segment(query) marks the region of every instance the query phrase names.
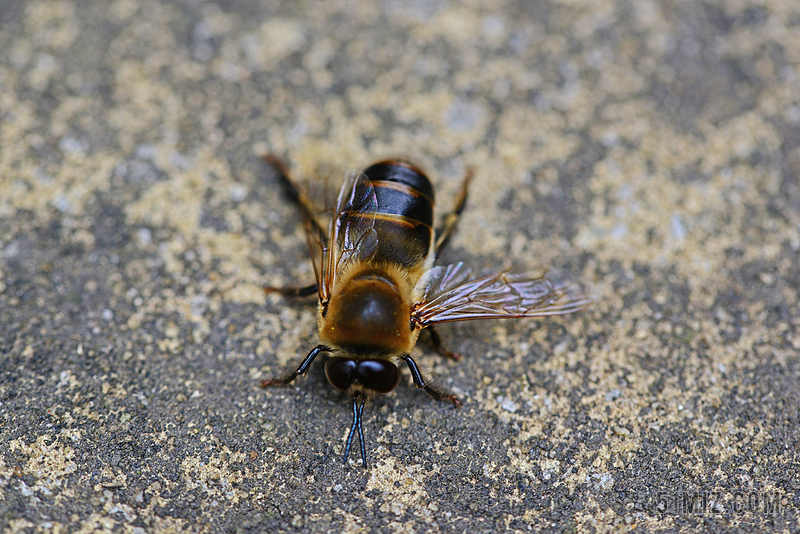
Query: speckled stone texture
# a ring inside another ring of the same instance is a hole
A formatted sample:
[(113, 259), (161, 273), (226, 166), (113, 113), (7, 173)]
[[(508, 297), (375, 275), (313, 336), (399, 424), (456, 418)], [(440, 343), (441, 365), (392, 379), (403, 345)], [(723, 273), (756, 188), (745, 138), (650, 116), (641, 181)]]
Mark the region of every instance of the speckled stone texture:
[[(6, 0), (0, 4), (0, 523), (3, 532), (296, 532), (759, 531), (798, 532), (800, 518), (800, 4), (795, 0), (730, 1), (568, 0), (496, 1)], [(397, 390), (366, 405), (364, 419), (371, 469), (341, 460), (351, 416), (349, 402), (327, 384), (320, 362), (292, 387), (263, 390), (257, 385), (317, 344), (314, 299), (289, 300), (264, 294), (260, 286), (311, 282), (313, 276), (299, 216), (259, 157), (267, 151), (285, 158), (301, 182), (336, 187), (346, 172), (386, 156), (405, 155), (427, 170), (437, 188), (439, 214), (450, 209), (466, 167), (476, 171), (469, 205), (443, 262), (465, 261), (476, 269), (558, 269), (581, 281), (598, 300), (586, 312), (559, 319), (448, 324), (438, 330), (448, 348), (466, 355), (461, 362), (444, 361), (422, 342), (414, 354), (419, 364), (465, 401), (459, 410), (414, 388), (406, 371)]]

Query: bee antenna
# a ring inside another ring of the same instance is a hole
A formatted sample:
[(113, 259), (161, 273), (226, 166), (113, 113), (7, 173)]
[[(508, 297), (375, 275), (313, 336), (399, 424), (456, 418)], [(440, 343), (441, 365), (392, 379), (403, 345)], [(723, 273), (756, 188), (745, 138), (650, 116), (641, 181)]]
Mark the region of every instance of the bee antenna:
[(363, 464), (363, 466), (366, 470), (367, 466), (366, 451), (363, 432), (362, 419), (362, 414), (366, 399), (366, 395), (361, 397), (361, 402), (359, 405), (358, 402), (359, 396), (353, 396), (353, 422), (348, 437), (345, 450), (344, 461), (346, 463), (349, 455), (355, 433), (358, 432), (360, 446)]

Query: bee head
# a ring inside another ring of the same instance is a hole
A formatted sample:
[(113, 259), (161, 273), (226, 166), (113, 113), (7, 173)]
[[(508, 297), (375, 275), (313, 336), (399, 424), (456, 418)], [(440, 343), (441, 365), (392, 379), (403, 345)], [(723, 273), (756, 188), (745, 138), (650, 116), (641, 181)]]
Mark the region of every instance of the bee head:
[(356, 359), (345, 356), (333, 356), (328, 359), (325, 366), (326, 376), (331, 385), (338, 390), (346, 391), (352, 388), (370, 393), (387, 393), (393, 390), (399, 382), (399, 371), (396, 364), (389, 359), (381, 358)]

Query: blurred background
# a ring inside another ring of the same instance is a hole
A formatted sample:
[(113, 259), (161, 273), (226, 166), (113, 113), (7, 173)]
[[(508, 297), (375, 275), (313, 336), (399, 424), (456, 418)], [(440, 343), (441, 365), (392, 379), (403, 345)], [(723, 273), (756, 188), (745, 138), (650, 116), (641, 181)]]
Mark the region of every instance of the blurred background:
[[(158, 531), (455, 532), (621, 530), (797, 529), (800, 380), (800, 289), (800, 5), (795, 1), (399, 1), (10, 0), (0, 6), (0, 447), (0, 526), (7, 531)], [(443, 361), (421, 342), (416, 361), (466, 402), (457, 410), (416, 390), (406, 374), (395, 392), (369, 403), (363, 416), (371, 469), (340, 461), (350, 420), (349, 403), (328, 385), (319, 361), (307, 377), (284, 389), (261, 390), (257, 384), (316, 345), (315, 298), (293, 301), (263, 294), (262, 285), (309, 284), (313, 277), (299, 216), (260, 157), (267, 152), (285, 159), (301, 183), (338, 185), (346, 172), (388, 156), (408, 156), (428, 172), (436, 188), (438, 213), (449, 211), (467, 166), (476, 172), (462, 224), (441, 261), (465, 261), (475, 269), (559, 270), (582, 282), (598, 301), (579, 315), (543, 320), (465, 323), (439, 328), (445, 346), (465, 356), (461, 362)]]

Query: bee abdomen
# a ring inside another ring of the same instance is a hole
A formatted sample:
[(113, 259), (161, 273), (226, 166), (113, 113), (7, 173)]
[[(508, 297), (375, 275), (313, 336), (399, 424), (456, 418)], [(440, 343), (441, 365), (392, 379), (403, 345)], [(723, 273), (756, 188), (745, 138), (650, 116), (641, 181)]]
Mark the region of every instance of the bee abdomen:
[(375, 228), (378, 234), (378, 259), (409, 267), (421, 265), (429, 253), (433, 239), (433, 220), (434, 194), (432, 185), (423, 172), (408, 162), (401, 160), (387, 160), (372, 165), (363, 172), (372, 183), (378, 204), (375, 222)]

